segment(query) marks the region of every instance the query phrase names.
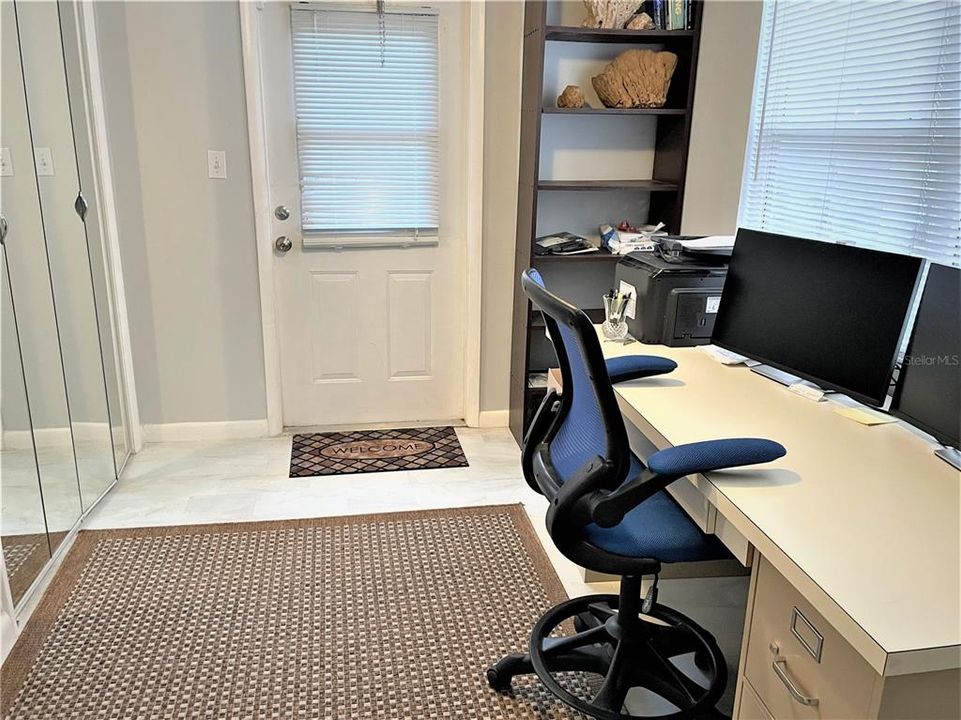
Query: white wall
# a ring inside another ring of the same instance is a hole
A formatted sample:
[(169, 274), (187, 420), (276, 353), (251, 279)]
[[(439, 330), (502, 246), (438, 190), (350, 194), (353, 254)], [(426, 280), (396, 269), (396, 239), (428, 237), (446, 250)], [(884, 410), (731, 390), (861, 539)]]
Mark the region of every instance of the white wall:
[[(120, 240), (141, 415), (144, 424), (262, 419), (266, 415), (263, 359), (238, 6), (231, 2), (100, 2), (96, 6), (109, 138), (118, 205)], [(206, 150), (226, 150), (228, 180), (207, 179)]]
[(731, 234), (735, 232), (754, 78), (756, 56), (762, 11), (762, 1), (707, 0), (704, 8), (693, 117), (693, 123), (682, 220), (682, 234)]
[(523, 3), (515, 0), (488, 3), (485, 12), (485, 96), (483, 226), (482, 333), (481, 366), (482, 380), (480, 402), (482, 412), (502, 412), (504, 425), (509, 402), (509, 384), (513, 285), (515, 274), (514, 255), (516, 224), (520, 118), (520, 82), (523, 33)]

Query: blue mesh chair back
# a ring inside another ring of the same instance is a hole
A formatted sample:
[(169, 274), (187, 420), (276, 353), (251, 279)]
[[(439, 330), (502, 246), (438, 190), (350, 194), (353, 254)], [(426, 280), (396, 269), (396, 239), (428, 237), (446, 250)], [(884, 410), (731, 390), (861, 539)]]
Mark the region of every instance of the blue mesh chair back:
[(549, 443), (551, 461), (562, 483), (569, 479), (588, 462), (597, 457), (610, 461), (615, 467), (615, 476), (624, 479), (630, 466), (630, 452), (625, 428), (608, 375), (597, 334), (590, 320), (583, 312), (547, 290), (539, 271), (530, 268), (522, 274), (522, 286), (535, 308), (542, 312), (556, 353), (562, 376), (563, 389), (560, 409), (550, 437), (545, 440)]

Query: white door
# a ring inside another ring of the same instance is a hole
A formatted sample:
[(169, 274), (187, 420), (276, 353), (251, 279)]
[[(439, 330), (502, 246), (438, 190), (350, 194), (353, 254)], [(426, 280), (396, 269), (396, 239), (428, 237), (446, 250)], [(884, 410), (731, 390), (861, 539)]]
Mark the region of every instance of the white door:
[[(265, 3), (261, 12), (261, 65), (264, 96), (271, 209), (286, 207), (290, 213), (272, 212), (272, 238), (281, 238), (274, 251), (273, 274), (282, 379), (284, 425), (294, 426), (458, 420), (464, 417), (463, 377), (465, 277), (466, 99), (465, 87), (469, 14), (460, 3), (441, 3), (431, 12), (436, 28), (436, 145), (436, 230), (410, 232), (409, 206), (431, 204), (423, 173), (397, 187), (397, 168), (423, 165), (423, 157), (405, 154), (405, 143), (413, 142), (404, 123), (383, 122), (383, 112), (365, 129), (386, 138), (386, 152), (362, 145), (369, 137), (331, 141), (342, 129), (322, 136), (320, 149), (304, 139), (304, 132), (316, 131), (305, 97), (318, 82), (328, 95), (318, 100), (328, 125), (339, 100), (330, 98), (330, 87), (345, 82), (334, 76), (354, 58), (371, 74), (370, 48), (344, 31), (331, 44), (323, 34), (333, 12), (364, 11), (361, 26), (377, 13), (359, 4)], [(393, 24), (374, 19), (383, 30), (377, 41), (388, 65), (404, 47), (405, 38), (392, 35)], [(304, 56), (303, 41), (298, 41), (298, 62), (293, 61), (292, 19), (301, 34), (306, 12), (321, 41)], [(431, 59), (417, 58), (402, 61), (397, 83), (417, 81)], [(368, 92), (364, 100), (355, 78), (351, 87), (344, 87), (344, 113), (357, 112), (358, 103), (379, 101)], [(320, 154), (330, 175), (317, 179), (316, 167), (301, 192), (301, 171)], [(396, 214), (401, 230), (387, 230), (381, 212)], [(334, 73), (319, 54), (331, 55), (330, 46), (338, 49)], [(359, 218), (356, 229), (341, 230), (351, 212)], [(395, 102), (393, 84), (377, 91), (388, 101)], [(356, 151), (346, 163), (338, 154), (343, 146)], [(394, 173), (382, 187), (376, 173)], [(357, 161), (366, 151), (374, 168)], [(400, 90), (422, 98), (420, 88)], [(298, 155), (298, 104), (302, 133)], [(362, 115), (353, 123), (363, 127), (368, 119)], [(364, 203), (357, 204), (357, 193), (367, 193)], [(356, 181), (361, 190), (348, 193)]]

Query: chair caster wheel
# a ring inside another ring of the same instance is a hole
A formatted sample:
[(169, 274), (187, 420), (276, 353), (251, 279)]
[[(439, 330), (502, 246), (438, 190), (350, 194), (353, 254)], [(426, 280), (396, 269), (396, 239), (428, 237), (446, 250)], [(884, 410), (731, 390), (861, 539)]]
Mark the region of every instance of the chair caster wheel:
[(510, 691), (513, 676), (532, 673), (533, 671), (528, 654), (514, 653), (504, 657), (487, 669), (486, 676), (488, 683), (492, 689), (500, 693), (506, 693)]
[(499, 672), (495, 665), (487, 669), (486, 674), (487, 681), (490, 687), (497, 692), (502, 693), (506, 693), (510, 690), (512, 677), (505, 673)]

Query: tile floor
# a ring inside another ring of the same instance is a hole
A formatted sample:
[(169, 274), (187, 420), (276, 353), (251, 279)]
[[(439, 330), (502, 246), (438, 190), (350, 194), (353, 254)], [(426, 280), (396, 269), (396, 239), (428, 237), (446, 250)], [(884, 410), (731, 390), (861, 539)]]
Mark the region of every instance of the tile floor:
[(288, 478), (291, 436), (241, 440), (148, 444), (142, 452), (130, 458), (118, 484), (83, 523), (89, 529), (316, 517), (523, 502), (569, 594), (596, 592), (597, 584), (585, 585), (578, 569), (554, 550), (544, 528), (545, 499), (531, 490), (522, 477), (518, 448), (507, 429), (457, 428), (458, 436), (470, 463), (469, 467), (302, 478)]

